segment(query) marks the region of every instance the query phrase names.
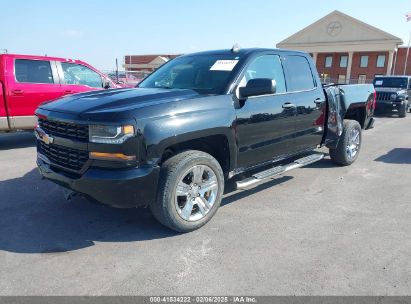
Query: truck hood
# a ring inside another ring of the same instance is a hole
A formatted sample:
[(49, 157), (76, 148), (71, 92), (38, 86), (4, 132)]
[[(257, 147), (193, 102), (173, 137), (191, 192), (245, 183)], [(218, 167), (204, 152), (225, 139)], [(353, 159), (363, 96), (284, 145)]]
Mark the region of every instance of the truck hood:
[(91, 114), (95, 113), (110, 112), (121, 112), (176, 101), (200, 97), (201, 95), (192, 90), (172, 89), (156, 89), (135, 88), (131, 89), (118, 89), (90, 92), (71, 95), (43, 104), (38, 108), (45, 110), (55, 112), (61, 112), (80, 115), (87, 113)]

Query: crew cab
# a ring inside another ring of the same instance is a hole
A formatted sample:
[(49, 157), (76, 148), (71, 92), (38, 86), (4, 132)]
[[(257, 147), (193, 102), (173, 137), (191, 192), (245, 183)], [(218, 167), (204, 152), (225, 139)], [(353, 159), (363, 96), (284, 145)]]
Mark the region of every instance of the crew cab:
[(53, 102), (41, 105), (37, 111), (38, 127), (35, 131), (38, 141), (38, 168), (44, 177), (62, 186), (67, 198), (78, 192), (102, 203), (118, 207), (149, 206), (156, 219), (171, 229), (182, 232), (194, 230), (205, 224), (216, 212), (221, 202), (226, 180), (233, 179), (239, 189), (247, 189), (285, 172), (321, 160), (325, 155), (316, 151), (317, 147), (328, 146), (332, 160), (340, 165), (350, 165), (356, 160), (360, 152), (363, 129), (372, 127), (374, 122), (375, 92), (372, 85), (322, 86), (312, 58), (307, 53), (273, 49), (233, 49), (198, 53), (181, 56), (165, 64), (145, 79), (134, 89), (122, 89), (85, 93), (65, 97)]
[(411, 76), (381, 76), (375, 78), (373, 82), (375, 88), (377, 93), (376, 101), (378, 110), (387, 112), (391, 112), (395, 109), (398, 113), (399, 117), (404, 118), (411, 109), (411, 104), (409, 100), (409, 96), (411, 95)]
[(42, 102), (58, 98), (68, 94), (76, 93), (107, 88), (114, 88), (118, 87), (115, 83), (106, 76), (86, 63), (78, 60), (74, 60), (52, 57), (9, 54), (2, 54), (0, 57), (0, 131), (11, 131), (25, 129), (29, 129), (33, 130), (36, 122), (34, 113), (36, 109)]

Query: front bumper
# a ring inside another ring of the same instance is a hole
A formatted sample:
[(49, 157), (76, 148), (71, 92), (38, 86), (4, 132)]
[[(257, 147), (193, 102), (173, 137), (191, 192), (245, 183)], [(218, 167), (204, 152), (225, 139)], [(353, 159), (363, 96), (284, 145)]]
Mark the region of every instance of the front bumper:
[(158, 166), (154, 167), (146, 167), (123, 169), (111, 169), (89, 168), (84, 174), (77, 178), (68, 175), (63, 171), (58, 171), (45, 162), (41, 158), (37, 158), (37, 163), (40, 173), (46, 178), (62, 186), (71, 190), (88, 196), (104, 204), (122, 208), (129, 208), (148, 205), (152, 203), (156, 198), (158, 178), (160, 169)]
[(378, 109), (379, 107), (384, 108), (396, 108), (401, 106), (402, 105), (402, 101), (386, 101), (388, 100), (381, 101), (377, 100), (376, 103), (376, 108)]

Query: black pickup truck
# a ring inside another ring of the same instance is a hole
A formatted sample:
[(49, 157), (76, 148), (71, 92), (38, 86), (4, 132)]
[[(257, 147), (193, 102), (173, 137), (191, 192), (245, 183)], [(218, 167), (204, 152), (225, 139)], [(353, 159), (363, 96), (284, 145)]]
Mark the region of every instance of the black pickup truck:
[(37, 164), (44, 177), (64, 187), (67, 197), (74, 193), (80, 193), (102, 203), (118, 207), (149, 206), (156, 219), (170, 228), (182, 232), (194, 230), (205, 224), (216, 212), (221, 202), (226, 180), (235, 177), (237, 188), (245, 189), (288, 171), (320, 160), (325, 155), (314, 151), (317, 147), (328, 146), (332, 160), (341, 165), (350, 165), (357, 159), (361, 146), (361, 130), (374, 126), (373, 113), (375, 105), (375, 92), (372, 85), (322, 86), (311, 57), (307, 53), (270, 49), (235, 49), (205, 52), (181, 56), (165, 64), (133, 89), (118, 89), (73, 95), (42, 105), (36, 112), (38, 123), (36, 130), (38, 155)]

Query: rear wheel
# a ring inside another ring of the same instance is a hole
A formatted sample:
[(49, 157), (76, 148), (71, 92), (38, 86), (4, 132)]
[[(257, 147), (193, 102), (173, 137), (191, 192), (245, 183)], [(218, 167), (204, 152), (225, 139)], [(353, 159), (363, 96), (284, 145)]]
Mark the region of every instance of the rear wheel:
[(159, 188), (158, 196), (156, 202), (151, 205), (151, 209), (155, 218), (164, 225), (178, 232), (188, 232), (199, 228), (208, 222), (213, 216), (220, 205), (224, 188), (224, 177), (222, 169), (217, 160), (210, 155), (204, 152), (191, 150), (176, 155), (165, 161), (161, 168)]
[(355, 162), (358, 157), (360, 151), (362, 140), (361, 126), (357, 121), (351, 120), (344, 120), (344, 127), (337, 148), (329, 150), (332, 161), (339, 165), (346, 166), (350, 165)]

